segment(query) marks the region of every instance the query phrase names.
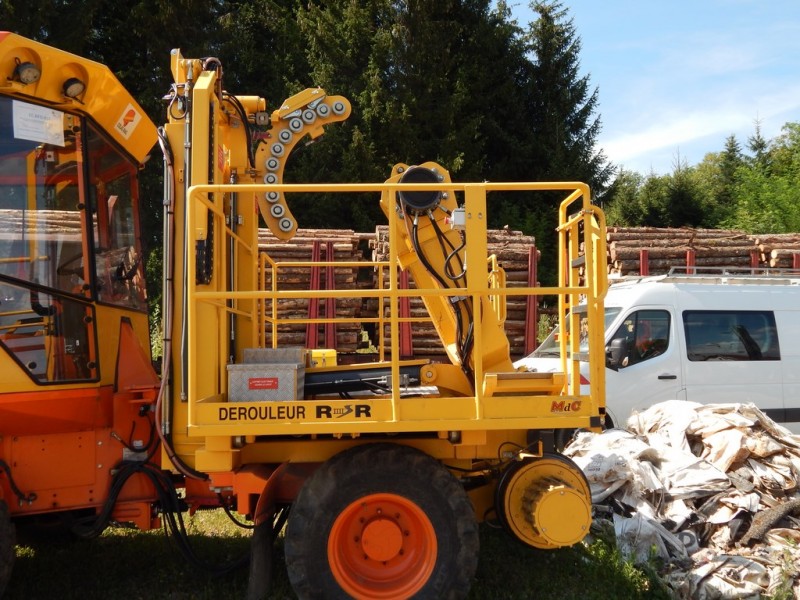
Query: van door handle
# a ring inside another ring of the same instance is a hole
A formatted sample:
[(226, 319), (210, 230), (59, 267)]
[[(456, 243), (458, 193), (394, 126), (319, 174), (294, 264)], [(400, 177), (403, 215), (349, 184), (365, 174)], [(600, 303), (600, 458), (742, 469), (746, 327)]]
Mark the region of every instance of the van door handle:
[(659, 375), (658, 378), (660, 380), (673, 380), (677, 379), (677, 375), (674, 375), (667, 374), (663, 375)]

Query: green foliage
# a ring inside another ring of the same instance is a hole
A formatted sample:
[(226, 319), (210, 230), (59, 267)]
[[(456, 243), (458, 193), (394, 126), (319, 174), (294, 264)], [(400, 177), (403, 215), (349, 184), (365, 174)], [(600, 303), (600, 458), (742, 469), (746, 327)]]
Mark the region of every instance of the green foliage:
[[(304, 87), (319, 86), (350, 98), (354, 111), (347, 123), (330, 128), (323, 142), (295, 153), (286, 171), (286, 181), (310, 182), (383, 181), (397, 162), (416, 164), (433, 159), (443, 165), (457, 181), (579, 180), (587, 182), (601, 199), (614, 169), (596, 146), (599, 130), (598, 93), (579, 72), (580, 40), (567, 11), (559, 2), (535, 2), (535, 20), (523, 29), (513, 20), (507, 4), (483, 0), (411, 0), (405, 3), (388, 0), (301, 2), (294, 0), (186, 0), (177, 4), (161, 0), (141, 0), (125, 3), (98, 0), (46, 3), (36, 0), (24, 11), (6, 0), (0, 3), (0, 18), (6, 28), (109, 65), (157, 124), (165, 121), (161, 100), (171, 85), (169, 51), (179, 47), (185, 57), (215, 56), (224, 64), (224, 86), (230, 93), (264, 96), (272, 107)], [(324, 199), (295, 198), (292, 209), (302, 226), (350, 227), (370, 232), (383, 218), (376, 202), (370, 209), (339, 195)], [(492, 220), (537, 236), (540, 248), (554, 248), (551, 217), (560, 198), (523, 199), (498, 195), (492, 199)], [(145, 246), (151, 252), (161, 245), (161, 168), (155, 159), (141, 175)], [(552, 280), (554, 252), (543, 252), (542, 280)]]
[(800, 196), (798, 189), (798, 177), (789, 175), (770, 175), (760, 168), (742, 169), (738, 177), (739, 181), (736, 190), (736, 202), (732, 217), (722, 225), (741, 229), (753, 233), (779, 233), (800, 231), (800, 213), (797, 209)]
[(536, 338), (538, 343), (542, 343), (557, 325), (557, 317), (553, 314), (542, 314), (539, 318), (537, 324), (537, 331)]
[(644, 184), (645, 177), (638, 173), (623, 169), (618, 175), (614, 184), (612, 199), (606, 208), (607, 221), (609, 225), (624, 226), (631, 226), (643, 223), (647, 215), (647, 208), (642, 200), (641, 190)]
[(692, 167), (679, 163), (675, 165), (673, 173), (662, 176), (651, 174), (646, 177), (625, 171), (621, 172), (613, 184), (611, 197), (606, 207), (609, 224), (629, 226), (643, 225), (664, 227), (681, 226), (740, 229), (753, 233), (800, 232), (800, 212), (796, 209), (800, 202), (800, 123), (786, 123), (779, 137), (769, 142), (763, 139), (758, 124), (747, 145), (753, 155), (745, 155), (735, 137), (729, 135), (721, 152), (708, 154), (701, 163)]
[(782, 129), (782, 134), (772, 142), (770, 151), (771, 165), (772, 172), (779, 176), (786, 176), (792, 178), (797, 182), (800, 175), (800, 123), (786, 123)]

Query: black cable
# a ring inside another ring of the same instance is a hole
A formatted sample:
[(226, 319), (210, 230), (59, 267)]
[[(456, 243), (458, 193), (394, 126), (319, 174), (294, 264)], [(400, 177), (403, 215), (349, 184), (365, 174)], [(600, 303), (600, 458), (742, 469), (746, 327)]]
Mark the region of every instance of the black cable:
[[(471, 301), (465, 298), (451, 303), (456, 312), (458, 344), (462, 370), (468, 377), (472, 378), (472, 372), (468, 364), (473, 349), (474, 318)], [(445, 259), (445, 273), (454, 283), (459, 279), (464, 278), (463, 287), (467, 286), (466, 275), (466, 266), (458, 253), (466, 243), (465, 237), (462, 235), (462, 244), (457, 248), (447, 237), (438, 225), (433, 215), (429, 211), (428, 215), (437, 238), (442, 254)], [(453, 256), (457, 257), (459, 267), (462, 271), (460, 276), (454, 277), (446, 271), (451, 270), (449, 264)], [(466, 333), (464, 333), (462, 321), (469, 323)], [(450, 247), (450, 251), (446, 248), (445, 243)]]
[(243, 105), (242, 105), (240, 100), (235, 96), (223, 91), (223, 98), (231, 103), (234, 107), (243, 123), (246, 137), (248, 142), (247, 147), (247, 151), (248, 161), (251, 169), (255, 168), (255, 158), (252, 143), (253, 138), (250, 123)]
[[(441, 229), (430, 211), (428, 215), (437, 237), (445, 260), (444, 266), (446, 275), (454, 282), (466, 277), (466, 269), (464, 264), (461, 260), (459, 253), (466, 245), (466, 236), (462, 234), (460, 236), (461, 243), (457, 248)], [(458, 258), (458, 265), (461, 271), (458, 275), (454, 273), (450, 264), (453, 258)], [(445, 246), (445, 242), (450, 247), (450, 251)], [(466, 279), (464, 285), (466, 288)]]
[[(178, 93), (177, 87), (174, 83), (172, 86), (172, 91), (167, 109), (168, 115), (173, 119), (177, 121), (185, 119), (187, 115), (186, 98)], [(181, 114), (176, 114), (173, 107), (177, 104)]]
[(132, 442), (134, 433), (136, 428), (136, 420), (132, 421), (132, 428), (127, 441), (123, 440), (116, 432), (112, 431), (110, 435), (119, 442), (127, 449), (131, 452), (138, 454), (142, 454), (147, 453), (144, 462), (150, 462), (156, 451), (159, 445), (156, 433), (155, 421), (147, 415), (141, 415), (146, 418), (149, 426), (149, 431), (147, 443), (143, 447), (139, 448), (135, 447)]
[(451, 286), (447, 283), (433, 267), (428, 260), (419, 243), (418, 215), (415, 215), (412, 225), (412, 232), (411, 239), (415, 252), (425, 268), (439, 283), (443, 289), (450, 289)]
[(80, 537), (91, 538), (100, 535), (110, 522), (116, 502), (126, 482), (135, 474), (141, 474), (147, 477), (153, 484), (164, 521), (164, 531), (172, 537), (181, 553), (189, 562), (202, 571), (214, 575), (221, 575), (241, 567), (249, 561), (249, 554), (224, 565), (219, 566), (206, 563), (196, 555), (190, 544), (182, 514), (185, 507), (167, 473), (152, 463), (137, 461), (122, 461), (115, 466), (111, 485), (107, 499), (97, 516), (89, 519), (82, 519), (73, 524), (72, 531)]
[[(423, 251), (419, 242), (418, 214), (415, 214), (412, 224), (410, 235), (413, 247), (418, 258), (428, 272), (433, 276), (443, 289), (452, 289), (452, 286), (446, 281), (442, 277), (434, 268)], [(463, 371), (468, 375), (467, 356), (464, 352), (462, 340), (462, 316), (458, 307), (456, 307), (454, 302), (450, 298), (450, 305), (453, 310), (456, 323), (456, 342), (458, 357)]]
[(217, 496), (219, 502), (225, 513), (232, 522), (239, 527), (245, 529), (254, 529), (256, 525), (245, 523), (240, 521), (235, 517), (221, 494), (218, 493)]
[(12, 491), (18, 498), (20, 502), (26, 502), (30, 503), (37, 499), (37, 495), (32, 492), (26, 495), (16, 484), (11, 473), (11, 470), (8, 464), (4, 461), (0, 459), (0, 468), (5, 472), (9, 482), (9, 485)]

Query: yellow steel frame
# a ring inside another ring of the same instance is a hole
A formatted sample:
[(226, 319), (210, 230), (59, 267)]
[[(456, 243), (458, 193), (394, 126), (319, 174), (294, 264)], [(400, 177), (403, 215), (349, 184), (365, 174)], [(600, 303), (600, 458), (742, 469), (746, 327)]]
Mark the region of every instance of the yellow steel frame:
[[(590, 394), (581, 394), (578, 346), (580, 336), (562, 337), (562, 373), (539, 379), (524, 373), (487, 373), (480, 352), (486, 334), (476, 322), (475, 332), (474, 379), (477, 383), (473, 394), (464, 396), (401, 398), (400, 360), (396, 343), (386, 364), (391, 370), (391, 396), (363, 399), (319, 399), (278, 402), (227, 402), (224, 364), (213, 380), (198, 370), (198, 358), (207, 351), (225, 357), (225, 349), (204, 347), (197, 315), (203, 315), (202, 331), (209, 331), (208, 310), (199, 310), (203, 306), (216, 310), (218, 323), (223, 323), (228, 312), (235, 312), (240, 319), (249, 319), (254, 329), (263, 328), (265, 321), (276, 323), (276, 315), (266, 320), (262, 310), (266, 300), (354, 297), (352, 290), (277, 290), (275, 277), (272, 288), (229, 291), (195, 285), (195, 260), (187, 260), (188, 277), (187, 302), (188, 330), (187, 363), (188, 436), (215, 438), (220, 443), (225, 436), (252, 436), (383, 433), (577, 428), (595, 426), (604, 409), (603, 299), (607, 288), (605, 257), (605, 220), (601, 209), (591, 203), (589, 188), (584, 183), (448, 183), (444, 185), (384, 183), (368, 184), (195, 185), (189, 188), (187, 198), (188, 232), (196, 231), (196, 208), (203, 206), (214, 214), (216, 231), (224, 232), (225, 244), (233, 238), (239, 255), (246, 255), (255, 269), (258, 242), (240, 238), (226, 226), (224, 211), (210, 199), (234, 191), (242, 197), (271, 190), (285, 192), (368, 193), (448, 189), (463, 193), (466, 216), (466, 264), (487, 264), (487, 192), (563, 191), (566, 195), (559, 208), (559, 253), (562, 258), (558, 287), (503, 288), (490, 285), (489, 277), (470, 277), (467, 288), (445, 290), (426, 288), (410, 290), (398, 288), (398, 239), (390, 235), (388, 289), (358, 290), (356, 295), (390, 300), (389, 326), (391, 338), (397, 341), (400, 321), (397, 298), (418, 295), (447, 297), (456, 293), (472, 297), (474, 307), (482, 307), (482, 300), (511, 295), (557, 295), (560, 300), (559, 322), (563, 332), (568, 309), (586, 299), (589, 330), (597, 333), (589, 338)], [(358, 404), (366, 408), (345, 419), (329, 419), (322, 409)], [(431, 381), (447, 379), (449, 365), (429, 365), (422, 372)], [(236, 308), (241, 300), (252, 300), (253, 314)], [(394, 231), (398, 214), (389, 211), (390, 231)], [(254, 333), (254, 340), (263, 338), (263, 333)], [(578, 331), (576, 322), (570, 331)]]

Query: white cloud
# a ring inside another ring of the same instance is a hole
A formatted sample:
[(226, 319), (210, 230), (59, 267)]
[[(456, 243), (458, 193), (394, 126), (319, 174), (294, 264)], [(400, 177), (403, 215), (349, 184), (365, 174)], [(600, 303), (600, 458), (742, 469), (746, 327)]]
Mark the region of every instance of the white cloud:
[[(683, 96), (638, 98), (639, 106), (647, 106), (636, 115), (631, 114), (625, 119), (625, 113), (603, 112), (604, 133), (599, 138), (601, 147), (612, 162), (627, 165), (634, 170), (640, 170), (634, 166), (644, 164), (643, 171), (669, 172), (674, 167), (676, 154), (681, 153), (691, 165), (699, 162), (707, 152), (723, 150), (726, 136), (734, 134), (742, 144), (754, 132), (756, 120), (760, 123), (762, 135), (767, 139), (775, 137), (786, 122), (800, 120), (800, 82), (790, 87), (777, 86), (768, 90), (749, 84), (727, 85), (717, 90), (688, 93)], [(703, 151), (694, 148), (693, 143), (705, 140)]]

